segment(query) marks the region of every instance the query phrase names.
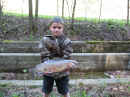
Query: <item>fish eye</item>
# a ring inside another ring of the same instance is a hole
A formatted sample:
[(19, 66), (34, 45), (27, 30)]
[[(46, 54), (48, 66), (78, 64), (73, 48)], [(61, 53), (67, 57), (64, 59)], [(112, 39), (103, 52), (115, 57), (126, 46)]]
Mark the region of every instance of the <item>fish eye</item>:
[(43, 69), (46, 70), (46, 69), (47, 68)]

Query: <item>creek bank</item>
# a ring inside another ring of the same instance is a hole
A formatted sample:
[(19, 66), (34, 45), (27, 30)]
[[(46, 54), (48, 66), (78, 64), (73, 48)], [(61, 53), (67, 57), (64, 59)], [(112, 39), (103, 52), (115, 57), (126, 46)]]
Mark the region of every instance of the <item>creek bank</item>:
[[(123, 71), (115, 70), (117, 71), (113, 71), (99, 72), (76, 72), (78, 71), (74, 72), (70, 72), (69, 78), (72, 79), (105, 79), (110, 78), (108, 79), (113, 78), (130, 78), (130, 71), (122, 70)], [(32, 77), (30, 73), (9, 73), (1, 72), (0, 75), (0, 80), (42, 80), (44, 78), (41, 76), (36, 75), (35, 78), (36, 79), (32, 79)]]

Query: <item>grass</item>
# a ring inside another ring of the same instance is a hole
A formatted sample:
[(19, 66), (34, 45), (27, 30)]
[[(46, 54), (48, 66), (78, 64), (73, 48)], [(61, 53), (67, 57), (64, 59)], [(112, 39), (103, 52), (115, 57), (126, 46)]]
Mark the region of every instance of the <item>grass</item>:
[(0, 97), (3, 97), (3, 94), (1, 90), (0, 91)]
[[(130, 85), (129, 81), (127, 84), (127, 82), (117, 83), (107, 84), (104, 82), (103, 84), (95, 85), (97, 84), (85, 85), (77, 85), (79, 86), (71, 85), (69, 86), (70, 90), (70, 96), (73, 97), (92, 97), (92, 95), (98, 95), (98, 97), (114, 97), (112, 96), (116, 97), (113, 95), (116, 95), (120, 97), (129, 97), (130, 95)], [(29, 86), (20, 86), (14, 85), (16, 86), (12, 85), (6, 85), (1, 87), (0, 88), (0, 97), (23, 97), (27, 96), (28, 97), (30, 95), (31, 97), (33, 96), (38, 97), (42, 97), (42, 93), (38, 91), (41, 90), (42, 86), (37, 87), (33, 86), (35, 87)], [(63, 97), (63, 96), (59, 94), (56, 87), (53, 87), (53, 91), (51, 93), (49, 97)], [(9, 89), (11, 91), (6, 91)], [(24, 92), (23, 91), (22, 93), (23, 89), (25, 89)]]
[[(109, 39), (118, 40), (125, 40), (125, 33), (127, 30), (126, 24), (126, 20), (108, 19), (101, 19), (100, 23), (98, 19), (99, 18), (87, 18), (87, 21), (85, 22), (84, 23), (85, 19), (84, 17), (75, 17), (75, 22), (74, 24), (75, 30), (70, 30), (70, 28), (66, 25), (69, 25), (70, 27), (68, 20), (65, 20), (65, 32), (66, 30), (68, 34), (70, 32), (71, 36), (76, 35), (75, 37), (79, 36), (83, 36), (85, 33), (85, 35), (82, 39), (83, 42), (84, 40), (85, 42), (86, 38), (85, 36), (87, 36), (86, 33), (90, 36), (90, 40), (95, 42), (96, 41), (100, 41), (107, 40), (106, 37), (108, 38), (108, 34), (110, 37)], [(14, 33), (14, 36), (12, 37), (16, 37), (15, 40), (19, 39), (23, 40), (32, 41), (36, 39), (40, 40), (40, 38), (35, 32), (43, 30), (42, 34), (43, 33), (47, 34), (50, 33), (49, 30), (47, 31), (49, 25), (47, 24), (44, 25), (44, 29), (40, 28), (40, 26), (38, 30), (32, 31), (32, 33), (28, 33), (29, 31), (27, 30), (29, 30), (26, 25), (26, 23), (21, 23), (20, 27), (16, 26), (18, 23), (17, 19), (16, 19), (13, 21), (17, 24), (10, 23), (12, 24), (9, 24), (8, 21), (12, 21), (10, 17), (9, 20), (4, 22), (1, 26), (2, 26), (2, 32), (3, 30), (2, 37), (2, 38), (6, 38), (6, 34), (10, 34), (16, 31), (19, 33)], [(19, 22), (22, 19), (24, 19), (23, 21), (25, 22), (28, 21), (28, 14), (13, 13), (7, 12), (2, 13), (5, 15), (12, 15), (19, 19)], [(39, 15), (39, 19), (45, 18), (48, 19), (52, 18), (54, 16), (48, 15)], [(112, 36), (117, 36), (119, 37), (113, 38), (113, 37), (109, 35), (109, 31), (110, 32), (114, 35)], [(81, 29), (77, 29), (77, 26), (82, 27)], [(65, 19), (69, 19), (69, 17), (65, 17)], [(105, 34), (100, 32), (103, 32), (102, 31), (107, 33)], [(104, 24), (107, 26), (102, 26), (102, 24)], [(101, 36), (100, 36), (96, 34), (101, 34)], [(95, 37), (91, 36), (94, 35), (95, 35)], [(22, 17), (26, 17), (25, 19)], [(23, 36), (28, 35), (25, 37)], [(33, 16), (35, 17), (34, 14)], [(41, 23), (39, 23), (40, 24), (41, 26)], [(34, 38), (37, 37), (39, 38)], [(72, 36), (71, 38), (73, 38)], [(89, 40), (88, 38), (87, 40)], [(27, 21), (24, 21), (25, 20)], [(85, 23), (87, 24), (84, 24)], [(81, 24), (83, 25), (80, 25)], [(85, 26), (86, 25), (88, 26)], [(20, 38), (21, 37), (23, 38)]]
[(5, 41), (0, 41), (1, 42), (14, 42), (14, 40), (3, 40)]
[[(14, 13), (7, 12), (3, 12), (3, 15), (12, 15), (17, 16), (28, 17), (30, 15), (26, 14)], [(38, 17), (43, 18), (47, 18), (48, 19), (53, 17), (55, 16), (43, 15), (38, 15)], [(35, 15), (32, 16), (35, 17)]]
[[(112, 97), (116, 95), (121, 96), (130, 96), (130, 82), (110, 83), (109, 84), (105, 83), (105, 80), (103, 84), (93, 84), (85, 85), (84, 83), (80, 82), (74, 85), (69, 85), (70, 92), (70, 96), (73, 97), (92, 97), (92, 95), (98, 95), (100, 97), (102, 95), (103, 97), (107, 97), (112, 96)], [(20, 86), (9, 83), (5, 84), (0, 85), (0, 97), (26, 97), (24, 96), (28, 97), (29, 95), (31, 96), (42, 97), (42, 92), (38, 92), (42, 89), (42, 86), (37, 86), (33, 85), (29, 86), (24, 86), (26, 85)], [(75, 73), (71, 73), (70, 76), (73, 76), (69, 79), (74, 78), (74, 79), (77, 78), (81, 78), (82, 76), (82, 75), (87, 78), (87, 77), (91, 77), (93, 80), (94, 79), (96, 78), (92, 78), (93, 75), (94, 76), (101, 77), (101, 76), (105, 77), (103, 73), (101, 72), (96, 73), (92, 72), (84, 72), (86, 73), (81, 72), (77, 72)], [(64, 97), (58, 93), (56, 86), (54, 86), (52, 91), (49, 97)], [(27, 73), (26, 74), (27, 70), (25, 68), (23, 71), (25, 76), (24, 79), (25, 80)], [(8, 91), (9, 90), (11, 91)]]
[[(126, 25), (127, 24), (127, 20), (111, 19), (101, 19), (100, 22), (108, 22), (112, 24), (114, 23), (114, 22), (119, 24), (122, 25)], [(27, 17), (30, 15), (26, 14), (14, 13), (7, 12), (3, 12), (3, 15), (9, 15), (20, 16)], [(99, 24), (99, 19), (97, 18), (87, 18), (86, 17), (87, 21), (91, 21), (97, 24), (98, 22)], [(38, 15), (38, 17), (43, 18), (49, 19), (50, 18), (55, 17), (51, 15)], [(73, 19), (81, 21), (85, 21), (85, 18), (83, 17), (76, 17)], [(69, 19), (69, 17), (64, 17), (64, 19)], [(35, 15), (32, 16), (35, 17)], [(61, 17), (61, 16), (60, 15), (60, 17)]]
[(78, 78), (85, 79), (96, 79), (103, 78), (107, 78), (106, 74), (105, 76), (103, 72), (71, 72), (69, 76), (71, 80), (72, 79), (80, 79)]
[[(69, 78), (72, 79), (80, 79), (78, 78), (85, 79), (96, 79), (103, 78), (107, 78), (106, 74), (105, 76), (103, 72), (70, 72)], [(10, 79), (5, 77), (6, 73), (2, 73), (4, 74), (0, 76), (0, 79), (5, 80), (32, 80), (32, 76), (30, 73), (18, 73), (16, 74), (15, 72), (14, 78)], [(37, 77), (33, 78), (33, 80), (41, 80), (44, 78), (41, 76), (35, 76)], [(9, 74), (8, 75), (9, 77)]]

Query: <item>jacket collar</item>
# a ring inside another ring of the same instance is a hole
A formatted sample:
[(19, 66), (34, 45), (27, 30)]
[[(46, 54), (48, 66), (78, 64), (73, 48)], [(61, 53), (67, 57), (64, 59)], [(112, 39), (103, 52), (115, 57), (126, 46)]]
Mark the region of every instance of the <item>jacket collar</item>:
[[(50, 37), (51, 39), (55, 39), (55, 38), (52, 34), (51, 32), (50, 34), (46, 35), (46, 37)], [(61, 34), (57, 37), (59, 38), (65, 35), (63, 34)]]

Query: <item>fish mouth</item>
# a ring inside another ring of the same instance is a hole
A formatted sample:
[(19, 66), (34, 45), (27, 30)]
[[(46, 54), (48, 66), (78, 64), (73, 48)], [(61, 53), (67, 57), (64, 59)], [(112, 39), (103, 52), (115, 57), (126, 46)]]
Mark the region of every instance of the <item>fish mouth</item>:
[(78, 62), (76, 61), (75, 61), (71, 63), (75, 65), (72, 66), (72, 68), (78, 67), (76, 66)]
[(77, 61), (73, 61), (75, 62), (71, 62), (76, 65), (77, 64), (79, 63)]

